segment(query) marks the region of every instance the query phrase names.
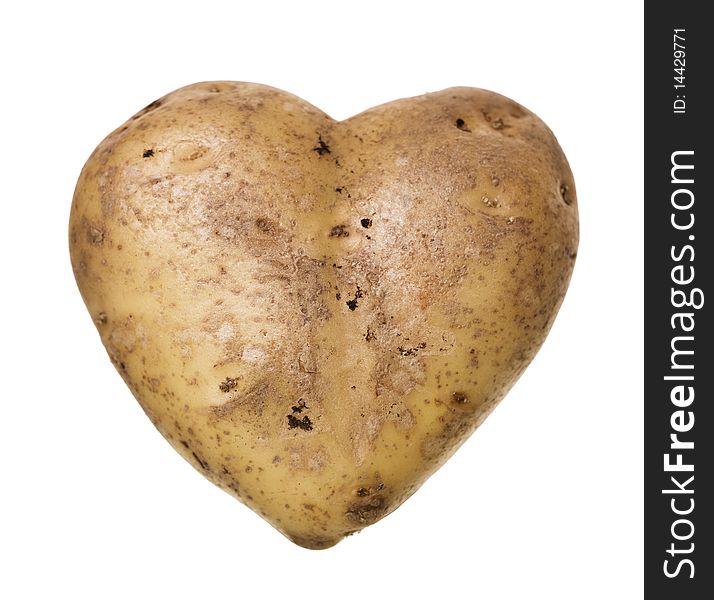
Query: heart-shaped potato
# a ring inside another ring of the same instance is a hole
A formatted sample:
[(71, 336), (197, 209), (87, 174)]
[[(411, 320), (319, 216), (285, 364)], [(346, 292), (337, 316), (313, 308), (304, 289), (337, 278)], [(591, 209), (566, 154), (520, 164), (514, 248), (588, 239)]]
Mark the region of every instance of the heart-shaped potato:
[(567, 288), (579, 242), (575, 188), (569, 166), (553, 134), (534, 114), (503, 96), (474, 88), (456, 88), (385, 104), (339, 123), (299, 98), (271, 87), (239, 82), (211, 82), (187, 86), (153, 102), (108, 136), (89, 158), (78, 181), (69, 221), (71, 258), (78, 286), (114, 365), (157, 428), (178, 451), (210, 480), (242, 501), (296, 543), (309, 548), (325, 548), (387, 515), (409, 497), (485, 419), (529, 363), (547, 334)]

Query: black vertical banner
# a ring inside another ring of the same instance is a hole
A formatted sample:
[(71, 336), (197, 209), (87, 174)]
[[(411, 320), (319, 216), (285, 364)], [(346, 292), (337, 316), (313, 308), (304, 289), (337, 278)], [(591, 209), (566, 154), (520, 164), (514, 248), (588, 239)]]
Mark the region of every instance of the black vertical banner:
[(714, 340), (711, 315), (714, 310), (714, 291), (710, 284), (714, 267), (711, 250), (714, 243), (714, 221), (712, 217), (714, 162), (712, 150), (714, 86), (714, 31), (705, 15), (707, 4), (685, 1), (673, 3), (648, 3), (645, 8), (645, 599), (714, 599), (714, 535), (712, 531), (714, 462), (711, 451), (714, 444)]

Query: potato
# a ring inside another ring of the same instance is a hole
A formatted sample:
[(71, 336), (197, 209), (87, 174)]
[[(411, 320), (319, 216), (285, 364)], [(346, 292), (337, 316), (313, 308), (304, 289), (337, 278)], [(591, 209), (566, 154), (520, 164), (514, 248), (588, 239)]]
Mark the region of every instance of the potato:
[(479, 89), (455, 88), (382, 105), (339, 123), (296, 96), (262, 85), (226, 81), (192, 84), (149, 104), (104, 140), (87, 161), (76, 187), (70, 218), (70, 250), (76, 281), (112, 362), (156, 427), (182, 456), (211, 481), (249, 506), (294, 542), (307, 548), (326, 548), (386, 516), (408, 498), (482, 422), (518, 378), (544, 340), (564, 296), (576, 256), (578, 233), (575, 187), (568, 164), (552, 133), (534, 114), (505, 97)]

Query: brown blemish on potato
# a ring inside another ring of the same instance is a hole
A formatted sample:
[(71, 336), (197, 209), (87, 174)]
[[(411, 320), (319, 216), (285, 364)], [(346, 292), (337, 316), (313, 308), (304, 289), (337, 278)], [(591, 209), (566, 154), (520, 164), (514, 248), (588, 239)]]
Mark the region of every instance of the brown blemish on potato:
[(462, 392), (453, 392), (452, 397), (452, 402), (453, 402), (457, 404), (466, 404), (468, 401), (468, 397)]
[(569, 186), (566, 184), (561, 184), (559, 191), (561, 197), (563, 201), (566, 205), (570, 205), (573, 203), (573, 199), (569, 192)]
[(234, 420), (238, 423), (253, 422), (260, 419), (263, 414), (266, 404), (276, 404), (279, 400), (279, 396), (270, 382), (264, 381), (258, 381), (243, 392), (233, 392), (228, 400), (221, 404), (209, 406), (207, 409), (211, 422), (214, 423), (219, 420)]
[(330, 154), (331, 152), (330, 148), (327, 143), (323, 140), (320, 135), (317, 146), (312, 149), (314, 151), (321, 157), (325, 154)]
[(82, 227), (86, 234), (86, 238), (89, 243), (94, 246), (100, 246), (103, 244), (105, 237), (104, 228), (99, 224), (91, 222), (86, 216), (81, 219)]
[(298, 428), (304, 431), (311, 431), (313, 427), (312, 423), (309, 417), (306, 415), (301, 418), (296, 417), (292, 414), (288, 415), (287, 414), (288, 428), (293, 429)]
[(145, 158), (150, 158), (154, 156), (154, 154), (155, 154), (153, 149), (149, 148), (149, 149), (144, 150), (143, 154), (142, 152), (142, 157)]
[(104, 239), (104, 232), (99, 229), (94, 227), (90, 227), (89, 234), (90, 242), (95, 245), (101, 245)]
[(410, 356), (415, 356), (419, 351), (423, 349), (427, 346), (426, 342), (422, 342), (417, 345), (413, 347), (407, 348), (400, 346), (397, 349), (400, 355), (405, 357)]
[(349, 233), (347, 225), (342, 224), (338, 225), (332, 227), (329, 233), (329, 237), (348, 237)]
[(352, 502), (345, 513), (346, 518), (349, 522), (363, 526), (367, 526), (379, 520), (384, 514), (386, 507), (386, 501), (384, 496), (380, 493), (368, 494), (364, 500)]
[(219, 383), (219, 390), (224, 393), (227, 393), (234, 389), (238, 386), (239, 378), (226, 377), (225, 380)]
[(275, 222), (270, 219), (266, 217), (259, 217), (254, 221), (255, 225), (258, 229), (264, 233), (269, 234), (275, 234), (277, 230), (277, 226)]
[(465, 121), (461, 118), (457, 118), (455, 122), (456, 127), (461, 130), (470, 133), (471, 131), (466, 125)]
[(358, 285), (355, 292), (354, 297), (346, 302), (346, 304), (351, 311), (355, 311), (358, 306), (358, 300), (363, 298), (364, 294), (363, 290)]
[(208, 152), (208, 148), (199, 144), (196, 144), (192, 142), (180, 142), (174, 149), (173, 153), (175, 158), (180, 161), (185, 162), (194, 161), (204, 156)]
[(196, 452), (192, 452), (193, 457), (202, 469), (206, 471), (210, 471), (211, 470), (209, 465), (206, 461), (206, 460), (199, 456)]
[(365, 497), (383, 491), (385, 488), (385, 484), (379, 480), (377, 483), (366, 485), (368, 486), (359, 487), (354, 493), (359, 497)]
[(298, 404), (291, 406), (291, 410), (293, 414), (297, 414), (301, 413), (307, 408), (308, 408), (305, 402), (302, 398), (300, 398), (297, 403)]
[(482, 109), (482, 114), (485, 121), (490, 124), (491, 127), (496, 130), (501, 130), (507, 127), (507, 126), (504, 122), (502, 117), (498, 117), (494, 118), (486, 109)]

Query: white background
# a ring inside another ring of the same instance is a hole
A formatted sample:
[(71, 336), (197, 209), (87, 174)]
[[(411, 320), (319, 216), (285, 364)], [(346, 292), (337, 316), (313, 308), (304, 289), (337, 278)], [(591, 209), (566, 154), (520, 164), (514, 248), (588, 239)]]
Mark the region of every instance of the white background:
[[(642, 144), (642, 7), (640, 2), (386, 2), (201, 2), (26, 2), (4, 9), (0, 18), (2, 62), (2, 233), (0, 474), (0, 598), (15, 599), (273, 598), (364, 598), (627, 599), (642, 597), (642, 243), (643, 239)], [(570, 291), (543, 350), (502, 404), (456, 455), (401, 508), (376, 525), (324, 552), (307, 551), (291, 544), (257, 516), (205, 480), (170, 448), (148, 421), (109, 362), (74, 284), (68, 256), (66, 228), (74, 185), (86, 157), (107, 133), (150, 101), (182, 85), (211, 78), (261, 82), (293, 92), (340, 119), (382, 102), (457, 85), (491, 88), (522, 103), (550, 124), (569, 158), (579, 191), (581, 246)]]

